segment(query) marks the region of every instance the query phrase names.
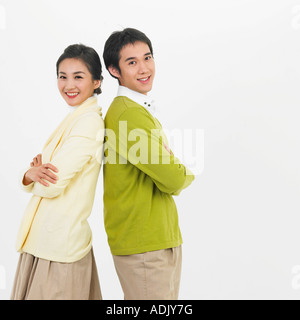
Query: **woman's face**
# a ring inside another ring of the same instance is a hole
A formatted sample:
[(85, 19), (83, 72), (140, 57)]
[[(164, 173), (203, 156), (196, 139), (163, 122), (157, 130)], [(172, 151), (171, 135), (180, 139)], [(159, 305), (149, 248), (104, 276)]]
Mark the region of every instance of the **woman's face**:
[(61, 94), (64, 99), (68, 105), (73, 106), (79, 105), (89, 98), (93, 95), (95, 89), (99, 88), (101, 83), (100, 80), (93, 80), (92, 75), (83, 61), (79, 59), (73, 58), (69, 58), (62, 61), (59, 66), (58, 75), (58, 87)]

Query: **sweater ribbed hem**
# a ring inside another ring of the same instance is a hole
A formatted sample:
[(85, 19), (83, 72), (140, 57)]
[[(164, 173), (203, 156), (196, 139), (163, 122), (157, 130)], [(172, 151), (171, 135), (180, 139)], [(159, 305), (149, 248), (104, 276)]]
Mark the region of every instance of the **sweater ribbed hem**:
[(116, 256), (121, 255), (128, 255), (141, 254), (147, 252), (163, 250), (178, 247), (183, 244), (183, 240), (175, 240), (177, 241), (172, 241), (158, 244), (154, 245), (155, 244), (144, 246), (140, 246), (135, 248), (117, 249), (112, 249), (111, 247), (111, 253)]

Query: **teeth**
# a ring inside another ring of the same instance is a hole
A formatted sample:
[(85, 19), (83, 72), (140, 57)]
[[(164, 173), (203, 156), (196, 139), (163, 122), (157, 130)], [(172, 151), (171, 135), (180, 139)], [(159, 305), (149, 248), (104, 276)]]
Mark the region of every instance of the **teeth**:
[(79, 94), (80, 93), (67, 93), (68, 96), (75, 96)]
[(146, 81), (150, 78), (148, 76), (147, 78), (141, 79), (139, 80), (142, 81)]

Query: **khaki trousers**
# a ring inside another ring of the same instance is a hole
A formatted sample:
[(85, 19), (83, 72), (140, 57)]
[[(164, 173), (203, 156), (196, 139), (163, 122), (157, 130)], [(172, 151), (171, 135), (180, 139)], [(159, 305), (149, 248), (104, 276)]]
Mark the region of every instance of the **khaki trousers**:
[(178, 300), (181, 274), (182, 260), (182, 247), (180, 247), (134, 255), (124, 256), (113, 256), (115, 266), (124, 294), (124, 300)]

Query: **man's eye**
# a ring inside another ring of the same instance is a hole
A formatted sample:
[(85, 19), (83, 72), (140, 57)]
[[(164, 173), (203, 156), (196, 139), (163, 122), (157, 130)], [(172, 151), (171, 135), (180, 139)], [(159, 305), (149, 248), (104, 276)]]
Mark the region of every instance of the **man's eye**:
[(135, 61), (131, 61), (129, 64), (130, 65), (135, 65), (137, 63)]
[(80, 76), (76, 76), (75, 79), (84, 79)]
[(61, 76), (58, 78), (62, 79), (66, 79), (66, 77), (65, 76)]
[(151, 60), (153, 58), (151, 56), (147, 56), (145, 60)]

